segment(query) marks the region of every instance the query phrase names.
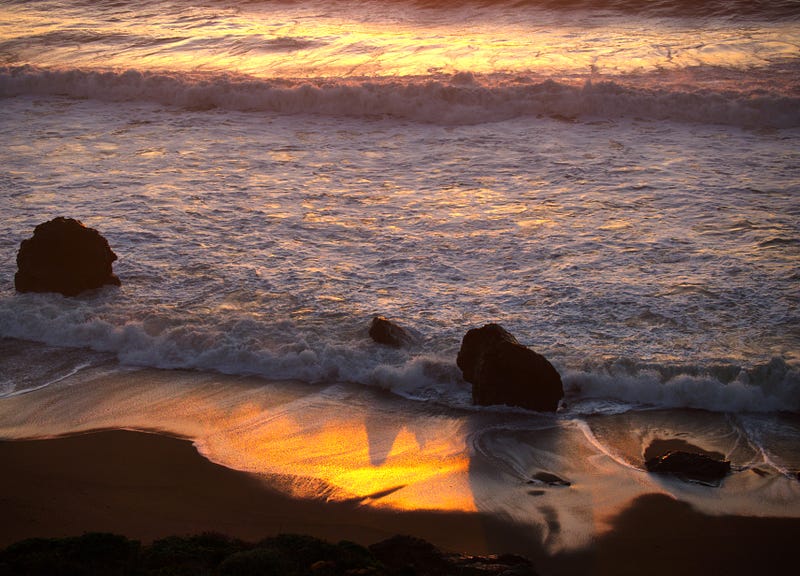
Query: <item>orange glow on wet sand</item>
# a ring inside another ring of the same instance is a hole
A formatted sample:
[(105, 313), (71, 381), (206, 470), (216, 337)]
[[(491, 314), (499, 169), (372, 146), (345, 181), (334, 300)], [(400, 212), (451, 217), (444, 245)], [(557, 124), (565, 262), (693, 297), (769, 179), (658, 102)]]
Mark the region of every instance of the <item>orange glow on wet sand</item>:
[[(378, 432), (377, 437), (371, 436), (364, 414), (352, 414), (342, 418), (311, 419), (303, 423), (294, 415), (282, 415), (240, 434), (217, 435), (209, 439), (207, 448), (216, 456), (246, 458), (235, 466), (255, 472), (283, 475), (292, 473), (289, 489), (298, 497), (318, 498), (319, 481), (329, 485), (332, 491), (325, 496), (332, 500), (361, 500), (365, 504), (409, 510), (425, 509), (475, 511), (475, 507), (467, 475), (469, 461), (463, 435), (457, 430), (435, 439), (422, 440), (406, 426), (400, 425), (395, 434)], [(459, 423), (451, 421), (445, 424), (450, 428), (460, 429)]]

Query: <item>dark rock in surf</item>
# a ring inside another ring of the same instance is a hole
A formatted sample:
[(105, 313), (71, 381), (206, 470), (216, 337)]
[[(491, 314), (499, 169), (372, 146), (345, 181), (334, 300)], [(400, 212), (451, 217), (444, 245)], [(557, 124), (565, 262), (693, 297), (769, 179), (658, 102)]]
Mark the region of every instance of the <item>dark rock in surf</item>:
[(80, 221), (70, 218), (58, 217), (35, 227), (33, 237), (22, 241), (17, 257), (18, 270), (15, 276), (15, 289), (20, 292), (58, 292), (66, 296), (74, 296), (86, 290), (94, 289), (106, 285), (120, 285), (120, 279), (112, 272), (112, 264), (117, 258), (104, 237), (97, 230), (84, 226)]
[(375, 342), (393, 347), (400, 347), (411, 342), (411, 337), (406, 330), (382, 316), (376, 316), (373, 320), (369, 330), (369, 335)]
[(531, 480), (528, 481), (529, 484), (545, 484), (551, 486), (567, 487), (571, 485), (570, 481), (565, 480), (554, 474), (542, 471), (540, 471), (533, 475)]
[(555, 411), (564, 394), (560, 375), (548, 360), (541, 355), (518, 343), (514, 336), (497, 324), (487, 324), (481, 328), (469, 330), (463, 339), (457, 358), (457, 365), (462, 371), (464, 379), (472, 384), (473, 404), (483, 405), (504, 404), (540, 411)]
[(711, 485), (717, 485), (731, 470), (730, 461), (716, 459), (706, 455), (681, 451), (670, 451), (663, 455), (649, 459), (645, 463), (647, 470), (654, 473), (672, 475), (684, 481), (691, 481)]

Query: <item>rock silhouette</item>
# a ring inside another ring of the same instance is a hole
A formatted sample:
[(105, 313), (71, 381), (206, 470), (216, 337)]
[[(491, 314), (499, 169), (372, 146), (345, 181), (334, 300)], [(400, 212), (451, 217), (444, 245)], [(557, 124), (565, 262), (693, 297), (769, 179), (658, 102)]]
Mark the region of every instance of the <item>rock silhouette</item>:
[(398, 348), (409, 343), (412, 339), (408, 332), (398, 325), (382, 316), (376, 316), (373, 319), (369, 332), (370, 337), (376, 342), (389, 346)]
[(694, 453), (677, 450), (678, 451), (670, 451), (663, 455), (649, 459), (645, 463), (646, 468), (653, 473), (672, 475), (686, 481), (693, 481), (705, 484), (717, 484), (731, 471), (731, 463), (726, 460), (718, 460), (703, 454)]
[(20, 292), (58, 292), (66, 296), (74, 296), (84, 291), (107, 285), (120, 285), (120, 279), (112, 272), (112, 264), (117, 258), (104, 237), (96, 230), (85, 226), (79, 221), (71, 218), (57, 217), (36, 227), (32, 237), (22, 241), (17, 256), (18, 271), (15, 276), (15, 289)]
[(473, 404), (481, 405), (504, 404), (540, 411), (555, 411), (564, 395), (562, 382), (559, 374), (546, 358), (521, 344), (508, 332), (498, 324), (487, 324), (481, 328), (469, 330), (463, 339), (456, 361), (466, 381), (472, 383)]

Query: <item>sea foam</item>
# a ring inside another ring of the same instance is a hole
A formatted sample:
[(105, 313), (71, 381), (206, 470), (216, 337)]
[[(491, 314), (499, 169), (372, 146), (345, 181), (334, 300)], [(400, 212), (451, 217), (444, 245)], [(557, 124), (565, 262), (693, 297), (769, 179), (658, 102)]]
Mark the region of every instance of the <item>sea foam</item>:
[(782, 92), (766, 92), (760, 84), (751, 88), (717, 90), (705, 87), (639, 86), (618, 80), (571, 82), (518, 76), (500, 82), (481, 79), (468, 72), (427, 78), (264, 80), (227, 74), (211, 75), (125, 71), (52, 70), (22, 66), (0, 68), (0, 97), (35, 96), (55, 96), (116, 102), (152, 102), (194, 110), (221, 109), (235, 111), (283, 114), (312, 114), (349, 117), (390, 117), (428, 123), (465, 125), (506, 120), (519, 117), (544, 116), (565, 120), (637, 118), (750, 127), (788, 128), (800, 126), (800, 97)]
[[(456, 366), (452, 342), (429, 340), (422, 349), (394, 350), (372, 343), (365, 330), (346, 341), (334, 340), (331, 334), (306, 332), (283, 323), (277, 331), (287, 334), (286, 341), (271, 347), (256, 345), (247, 333), (227, 333), (223, 326), (179, 325), (155, 334), (147, 329), (146, 323), (132, 319), (125, 321), (95, 316), (79, 304), (61, 305), (51, 295), (25, 295), (3, 301), (0, 310), (0, 337), (26, 340), (59, 347), (78, 348), (113, 354), (123, 365), (167, 369), (188, 369), (234, 375), (258, 376), (267, 379), (290, 379), (316, 383), (350, 382), (385, 389), (407, 398), (459, 408), (471, 407), (471, 392)], [(613, 413), (641, 407), (670, 408), (692, 408), (720, 412), (800, 412), (800, 371), (779, 358), (748, 368), (731, 363), (711, 366), (645, 364), (629, 358), (610, 365), (573, 368), (555, 356), (551, 358), (563, 375), (566, 393), (564, 408), (571, 413)], [(263, 324), (256, 329), (269, 333), (271, 327)]]

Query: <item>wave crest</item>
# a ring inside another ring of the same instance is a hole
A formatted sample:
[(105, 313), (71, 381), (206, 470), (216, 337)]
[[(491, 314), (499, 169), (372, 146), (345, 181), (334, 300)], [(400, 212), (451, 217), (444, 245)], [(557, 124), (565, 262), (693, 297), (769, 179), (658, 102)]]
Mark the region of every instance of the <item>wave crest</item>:
[(662, 88), (625, 83), (621, 80), (586, 81), (581, 84), (545, 79), (518, 77), (501, 81), (479, 77), (468, 72), (427, 78), (280, 80), (264, 80), (223, 74), (198, 76), (189, 74), (124, 71), (51, 70), (22, 66), (0, 68), (0, 97), (53, 96), (116, 102), (150, 102), (196, 110), (220, 109), (237, 111), (375, 118), (386, 117), (440, 124), (475, 124), (535, 116), (551, 117), (560, 120), (637, 118), (696, 123), (720, 124), (756, 128), (788, 128), (800, 126), (800, 96), (765, 91), (762, 85), (737, 90), (667, 85)]
[[(313, 382), (352, 382), (383, 389), (407, 398), (461, 408), (471, 408), (470, 385), (463, 381), (448, 339), (439, 345), (429, 340), (423, 349), (396, 350), (373, 344), (365, 330), (346, 336), (303, 329), (285, 320), (274, 325), (255, 323), (252, 327), (183, 323), (161, 330), (153, 330), (146, 320), (97, 318), (79, 302), (66, 302), (50, 295), (27, 295), (0, 301), (0, 338), (42, 343), (62, 350), (50, 352), (51, 362), (39, 350), (36, 354), (47, 367), (33, 382), (0, 382), (0, 396), (39, 386), (42, 381), (54, 381), (87, 361), (94, 363), (112, 356), (125, 365), (166, 369), (182, 369)], [(732, 363), (707, 365), (645, 364), (630, 358), (571, 370), (566, 359), (551, 358), (562, 373), (566, 394), (565, 407), (568, 413), (614, 413), (640, 407), (703, 409), (718, 412), (800, 412), (800, 369), (779, 358), (748, 368)], [(28, 354), (25, 350), (9, 353), (18, 347), (7, 342), (0, 349), (12, 366)], [(272, 345), (253, 339), (253, 332), (276, 335)], [(89, 349), (85, 356), (63, 353), (64, 347)], [(4, 363), (0, 361), (0, 373), (4, 372)]]
[(621, 361), (609, 366), (569, 372), (564, 379), (568, 397), (576, 405), (572, 408), (579, 412), (616, 411), (630, 404), (663, 408), (691, 408), (719, 412), (773, 412), (777, 411), (800, 412), (800, 372), (780, 358), (774, 358), (768, 362), (747, 368), (728, 363), (710, 366), (641, 365), (628, 361)]

